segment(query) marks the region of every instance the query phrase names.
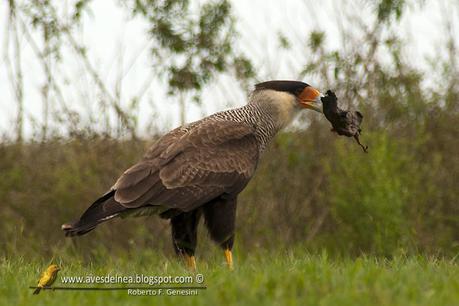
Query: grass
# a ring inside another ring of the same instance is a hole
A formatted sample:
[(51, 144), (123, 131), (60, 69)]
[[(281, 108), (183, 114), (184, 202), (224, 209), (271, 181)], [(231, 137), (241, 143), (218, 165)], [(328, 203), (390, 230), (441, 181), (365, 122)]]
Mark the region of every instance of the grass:
[[(236, 253), (236, 270), (229, 272), (224, 264), (222, 254), (213, 253), (209, 258), (198, 259), (198, 270), (204, 277), (207, 290), (200, 291), (197, 296), (129, 296), (126, 291), (42, 291), (38, 296), (34, 296), (28, 287), (34, 285), (41, 271), (47, 266), (48, 262), (28, 261), (21, 259), (3, 259), (0, 264), (0, 305), (120, 305), (129, 304), (152, 305), (198, 305), (202, 304), (217, 305), (392, 305), (459, 305), (459, 267), (454, 260), (419, 257), (400, 257), (389, 260), (372, 257), (361, 257), (354, 259), (330, 258), (325, 254), (312, 255), (301, 249), (273, 254), (263, 251), (241, 255)], [(121, 258), (104, 257), (88, 264), (74, 258), (59, 258), (55, 260), (62, 268), (55, 286), (63, 286), (60, 277), (65, 276), (108, 275), (131, 275), (135, 274), (154, 275), (192, 275), (178, 261), (145, 251)]]

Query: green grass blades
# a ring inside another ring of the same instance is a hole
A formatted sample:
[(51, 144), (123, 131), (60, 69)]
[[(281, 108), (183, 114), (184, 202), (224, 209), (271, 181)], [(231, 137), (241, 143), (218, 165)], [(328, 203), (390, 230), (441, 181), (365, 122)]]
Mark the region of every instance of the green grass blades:
[[(29, 262), (19, 259), (2, 259), (0, 266), (0, 305), (7, 305), (134, 305), (203, 305), (338, 305), (342, 306), (375, 305), (405, 306), (414, 305), (459, 305), (459, 267), (454, 260), (419, 257), (398, 257), (391, 259), (361, 256), (354, 259), (344, 258), (331, 258), (325, 253), (312, 255), (299, 248), (289, 252), (270, 253), (266, 251), (257, 252), (240, 256), (239, 251), (235, 253), (235, 271), (230, 271), (226, 268), (222, 254), (211, 254), (205, 258), (198, 258), (198, 273), (202, 274), (207, 289), (198, 292), (198, 296), (136, 296), (128, 295), (127, 290), (115, 291), (57, 291), (45, 290), (35, 297), (28, 287), (35, 285), (40, 272), (49, 262)], [(84, 263), (74, 258), (60, 258), (54, 259), (62, 268), (54, 286), (70, 286), (62, 283), (62, 277), (66, 276), (147, 275), (196, 276), (184, 268), (180, 261), (151, 253), (114, 258), (91, 264)]]

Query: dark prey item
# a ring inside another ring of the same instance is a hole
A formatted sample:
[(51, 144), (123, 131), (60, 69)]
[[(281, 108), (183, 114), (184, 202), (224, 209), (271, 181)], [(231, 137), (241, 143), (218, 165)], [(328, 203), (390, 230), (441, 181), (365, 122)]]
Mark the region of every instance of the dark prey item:
[(357, 142), (362, 148), (364, 152), (368, 153), (368, 146), (362, 145), (360, 142), (359, 138), (361, 131), (360, 125), (361, 125), (363, 118), (362, 114), (358, 111), (346, 111), (339, 108), (337, 104), (337, 98), (334, 92), (328, 90), (325, 97), (320, 98), (323, 104), (323, 112), (328, 121), (330, 121), (333, 127), (331, 130), (335, 132), (339, 135), (343, 135), (349, 137), (354, 137)]

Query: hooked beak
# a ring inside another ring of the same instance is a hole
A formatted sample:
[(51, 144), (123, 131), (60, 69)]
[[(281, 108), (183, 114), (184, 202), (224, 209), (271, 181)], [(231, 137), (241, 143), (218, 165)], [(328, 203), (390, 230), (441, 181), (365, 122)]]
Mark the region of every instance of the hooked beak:
[(306, 86), (299, 96), (299, 102), (302, 107), (314, 110), (318, 112), (323, 113), (323, 107), (321, 99), (320, 99), (322, 95), (318, 90), (310, 86)]

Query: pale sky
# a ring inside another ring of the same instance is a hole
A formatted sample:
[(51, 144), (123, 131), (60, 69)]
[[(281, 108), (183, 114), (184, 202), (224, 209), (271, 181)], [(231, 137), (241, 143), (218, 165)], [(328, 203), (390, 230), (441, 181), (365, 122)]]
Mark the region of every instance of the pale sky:
[[(340, 12), (345, 11), (361, 16), (369, 16), (372, 9), (368, 1), (360, 0), (351, 1), (325, 0), (320, 1), (306, 0), (261, 0), (241, 1), (232, 0), (233, 8), (238, 20), (237, 26), (240, 36), (236, 48), (245, 52), (254, 63), (260, 80), (277, 79), (295, 79), (307, 57), (304, 43), (312, 30), (323, 30), (327, 36), (326, 45), (330, 50), (342, 47), (338, 25), (346, 19)], [(122, 80), (121, 96), (124, 106), (140, 90), (151, 74), (151, 59), (148, 47), (147, 25), (138, 19), (130, 20), (123, 9), (117, 5), (118, 1), (94, 0), (90, 6), (92, 14), (85, 14), (83, 28), (77, 37), (89, 47), (88, 52), (91, 61), (107, 84), (110, 92), (114, 97), (118, 74), (133, 65)], [(431, 0), (420, 6), (411, 7), (396, 27), (406, 42), (406, 54), (415, 67), (428, 71), (427, 59), (442, 55), (440, 46), (444, 43), (444, 17), (451, 18), (455, 36), (459, 38), (459, 4), (453, 0)], [(69, 55), (69, 49), (64, 48), (61, 69), (58, 73), (66, 76), (68, 82), (63, 87), (64, 96), (74, 110), (85, 112), (97, 112), (97, 91), (90, 77), (84, 76), (82, 63)], [(165, 88), (161, 81), (155, 80), (150, 84), (140, 107), (139, 132), (143, 134), (150, 123), (164, 131), (178, 125), (178, 104), (175, 99), (165, 95)], [(187, 122), (226, 108), (245, 104), (246, 94), (230, 76), (221, 76), (203, 91), (203, 107), (191, 106), (187, 113)], [(44, 83), (43, 69), (34, 59), (33, 52), (25, 39), (21, 39), (25, 91), (24, 98), (27, 116), (32, 116), (38, 123), (42, 118), (42, 100), (39, 87)], [(12, 134), (16, 108), (12, 89), (4, 64), (5, 51), (3, 47), (7, 14), (6, 1), (0, 1), (1, 26), (0, 31), (1, 54), (0, 65), (0, 134)], [(279, 31), (289, 39), (293, 47), (289, 50), (280, 50), (278, 39)], [(25, 127), (26, 136), (30, 136), (32, 129), (28, 118)], [(344, 27), (351, 29), (352, 24), (344, 23)], [(438, 80), (428, 79), (428, 83), (434, 84)], [(316, 80), (302, 80), (312, 84)], [(346, 2), (346, 10), (341, 6)], [(372, 22), (366, 17), (365, 22)]]

